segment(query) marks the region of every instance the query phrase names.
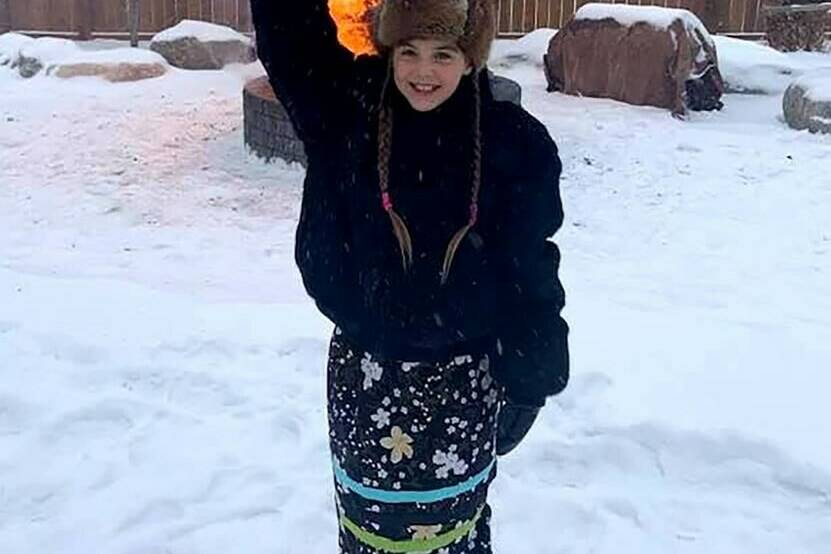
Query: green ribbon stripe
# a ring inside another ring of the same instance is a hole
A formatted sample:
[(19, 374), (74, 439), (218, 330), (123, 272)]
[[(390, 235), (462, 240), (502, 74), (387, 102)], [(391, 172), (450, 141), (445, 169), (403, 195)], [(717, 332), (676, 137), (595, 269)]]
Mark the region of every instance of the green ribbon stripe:
[(375, 549), (395, 553), (427, 552), (439, 549), (447, 546), (467, 535), (473, 530), (482, 514), (482, 507), (471, 520), (452, 530), (428, 539), (393, 540), (377, 535), (365, 530), (346, 517), (341, 515), (341, 524), (353, 534), (358, 540)]

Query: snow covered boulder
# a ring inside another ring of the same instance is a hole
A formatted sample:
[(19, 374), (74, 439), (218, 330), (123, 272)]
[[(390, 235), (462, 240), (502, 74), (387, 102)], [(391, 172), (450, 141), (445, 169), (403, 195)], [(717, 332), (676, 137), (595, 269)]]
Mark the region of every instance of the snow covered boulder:
[(722, 108), (723, 81), (719, 69), (716, 47), (706, 28), (696, 16), (688, 10), (618, 4), (592, 4), (583, 5), (565, 27), (553, 37), (545, 58), (545, 67), (550, 91), (560, 91), (570, 94), (614, 99), (636, 105), (647, 105), (669, 109), (675, 114), (683, 114), (688, 110), (709, 110)]
[(807, 129), (813, 132), (831, 134), (831, 68), (808, 72), (798, 79), (786, 90), (783, 100), (783, 110), (785, 119), (790, 127), (800, 130)]
[(748, 40), (732, 38), (724, 36), (714, 36), (719, 58), (719, 66), (725, 83), (725, 92), (749, 94), (782, 94), (785, 90), (805, 69), (805, 65), (797, 59), (763, 44)]
[(167, 72), (167, 65), (163, 57), (156, 53), (145, 50), (130, 48), (117, 48), (119, 49), (96, 51), (92, 52), (86, 51), (77, 53), (58, 62), (48, 68), (46, 73), (61, 78), (86, 77), (92, 76), (102, 78), (111, 82), (128, 82), (159, 77)]
[(165, 65), (157, 64), (113, 63), (90, 63), (84, 62), (58, 66), (52, 73), (57, 77), (67, 79), (77, 77), (98, 77), (111, 82), (130, 82), (159, 77), (166, 73)]
[(184, 20), (175, 26), (159, 33), (152, 39), (150, 48), (164, 57), (173, 66), (185, 69), (200, 70), (211, 70), (222, 69), (225, 65), (235, 63), (250, 63), (256, 60), (254, 44), (249, 38), (228, 27), (200, 21)]
[(12, 64), (24, 78), (31, 78), (63, 58), (75, 55), (81, 52), (80, 48), (71, 40), (57, 38), (45, 37), (23, 44), (18, 53), (18, 58)]
[(131, 48), (121, 48), (106, 50), (96, 50), (82, 49), (73, 41), (48, 37), (35, 39), (12, 33), (0, 35), (0, 66), (7, 66), (18, 71), (23, 77), (28, 78), (41, 74), (63, 78), (69, 78), (81, 76), (97, 76), (112, 82), (133, 81), (161, 76), (166, 73), (168, 67), (163, 57), (147, 50)]
[(9, 32), (0, 35), (0, 67), (5, 66), (15, 69), (19, 63), (20, 53), (24, 47), (32, 45), (36, 40), (32, 38), (24, 35)]
[(520, 65), (530, 65), (541, 69), (543, 65), (543, 55), (557, 31), (553, 29), (543, 28), (531, 32), (518, 39), (499, 39), (494, 42), (488, 62), (489, 67), (510, 68)]

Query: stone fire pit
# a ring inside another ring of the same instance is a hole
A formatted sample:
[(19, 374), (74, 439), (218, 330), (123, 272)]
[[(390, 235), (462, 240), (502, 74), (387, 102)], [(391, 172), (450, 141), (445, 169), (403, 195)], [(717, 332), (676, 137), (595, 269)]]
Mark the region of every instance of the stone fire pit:
[(299, 162), (305, 166), (307, 161), (303, 143), (297, 138), (288, 114), (276, 97), (267, 77), (261, 77), (249, 82), (244, 89), (244, 132), (245, 142), (254, 153), (268, 161), (279, 158), (289, 162)]

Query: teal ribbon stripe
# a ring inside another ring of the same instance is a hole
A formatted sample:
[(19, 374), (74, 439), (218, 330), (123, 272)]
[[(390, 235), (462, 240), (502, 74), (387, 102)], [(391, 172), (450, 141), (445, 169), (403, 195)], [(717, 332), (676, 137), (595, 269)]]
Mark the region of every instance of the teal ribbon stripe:
[(471, 491), (488, 479), (495, 465), (495, 459), (481, 472), (456, 485), (433, 490), (417, 491), (387, 490), (368, 487), (350, 478), (337, 462), (333, 460), (335, 478), (338, 483), (362, 497), (368, 499), (388, 503), (432, 503), (452, 498)]

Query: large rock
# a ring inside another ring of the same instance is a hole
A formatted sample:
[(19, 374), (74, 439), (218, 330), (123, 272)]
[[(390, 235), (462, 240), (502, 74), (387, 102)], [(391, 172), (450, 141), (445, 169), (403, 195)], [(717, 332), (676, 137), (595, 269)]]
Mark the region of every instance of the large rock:
[(158, 34), (152, 39), (150, 48), (164, 57), (170, 65), (184, 69), (201, 70), (209, 70), (222, 69), (225, 65), (235, 63), (250, 63), (256, 60), (256, 53), (252, 40), (230, 28), (201, 21), (185, 20), (177, 25)]
[(789, 126), (795, 129), (802, 130), (807, 129), (812, 132), (831, 134), (831, 68), (807, 73), (795, 81), (786, 91), (783, 98), (783, 110), (785, 119)]
[(35, 39), (11, 33), (0, 36), (0, 65), (9, 65), (12, 69), (16, 69), (23, 77), (30, 78), (36, 75), (46, 68), (54, 64), (58, 60), (76, 55), (81, 51), (75, 43), (69, 40), (49, 37)]
[(724, 80), (725, 93), (756, 94), (770, 94), (781, 95), (792, 82), (807, 69), (801, 57), (787, 55), (759, 42), (722, 36), (714, 36), (713, 39), (716, 44), (719, 56), (719, 68)]
[(33, 45), (36, 39), (16, 33), (11, 32), (0, 34), (0, 67), (5, 66), (11, 66), (16, 69), (16, 65), (19, 60), (21, 50), (26, 47)]
[(156, 53), (147, 50), (134, 48), (118, 48), (109, 50), (90, 51), (84, 50), (51, 63), (47, 70), (47, 74), (62, 78), (85, 77), (93, 76), (102, 78), (111, 82), (127, 82), (159, 77), (166, 73), (168, 66), (163, 57)]
[(63, 79), (78, 77), (98, 77), (111, 82), (131, 82), (163, 76), (167, 72), (166, 65), (158, 63), (95, 63), (83, 62), (58, 65), (50, 70), (50, 74)]
[(560, 91), (570, 94), (614, 99), (636, 105), (647, 105), (669, 109), (675, 114), (684, 114), (687, 109), (696, 110), (720, 109), (724, 86), (718, 66), (716, 47), (705, 27), (695, 15), (686, 10), (655, 7), (603, 4), (587, 4), (582, 6), (564, 28), (553, 37), (545, 58), (545, 67), (550, 91)]
[(47, 75), (65, 78), (84, 76), (95, 76), (114, 82), (135, 81), (164, 75), (168, 67), (163, 57), (147, 50), (134, 48), (121, 48), (101, 50), (82, 49), (74, 41), (47, 37), (36, 39), (13, 33), (8, 33), (0, 36), (0, 66), (8, 66), (16, 70), (25, 78), (30, 78), (42, 72)]
[(298, 162), (306, 166), (307, 160), (304, 146), (296, 134), (288, 114), (278, 99), (267, 77), (261, 77), (248, 82), (243, 91), (244, 117), (244, 139), (246, 144), (254, 154), (268, 161), (278, 158), (290, 162)]

